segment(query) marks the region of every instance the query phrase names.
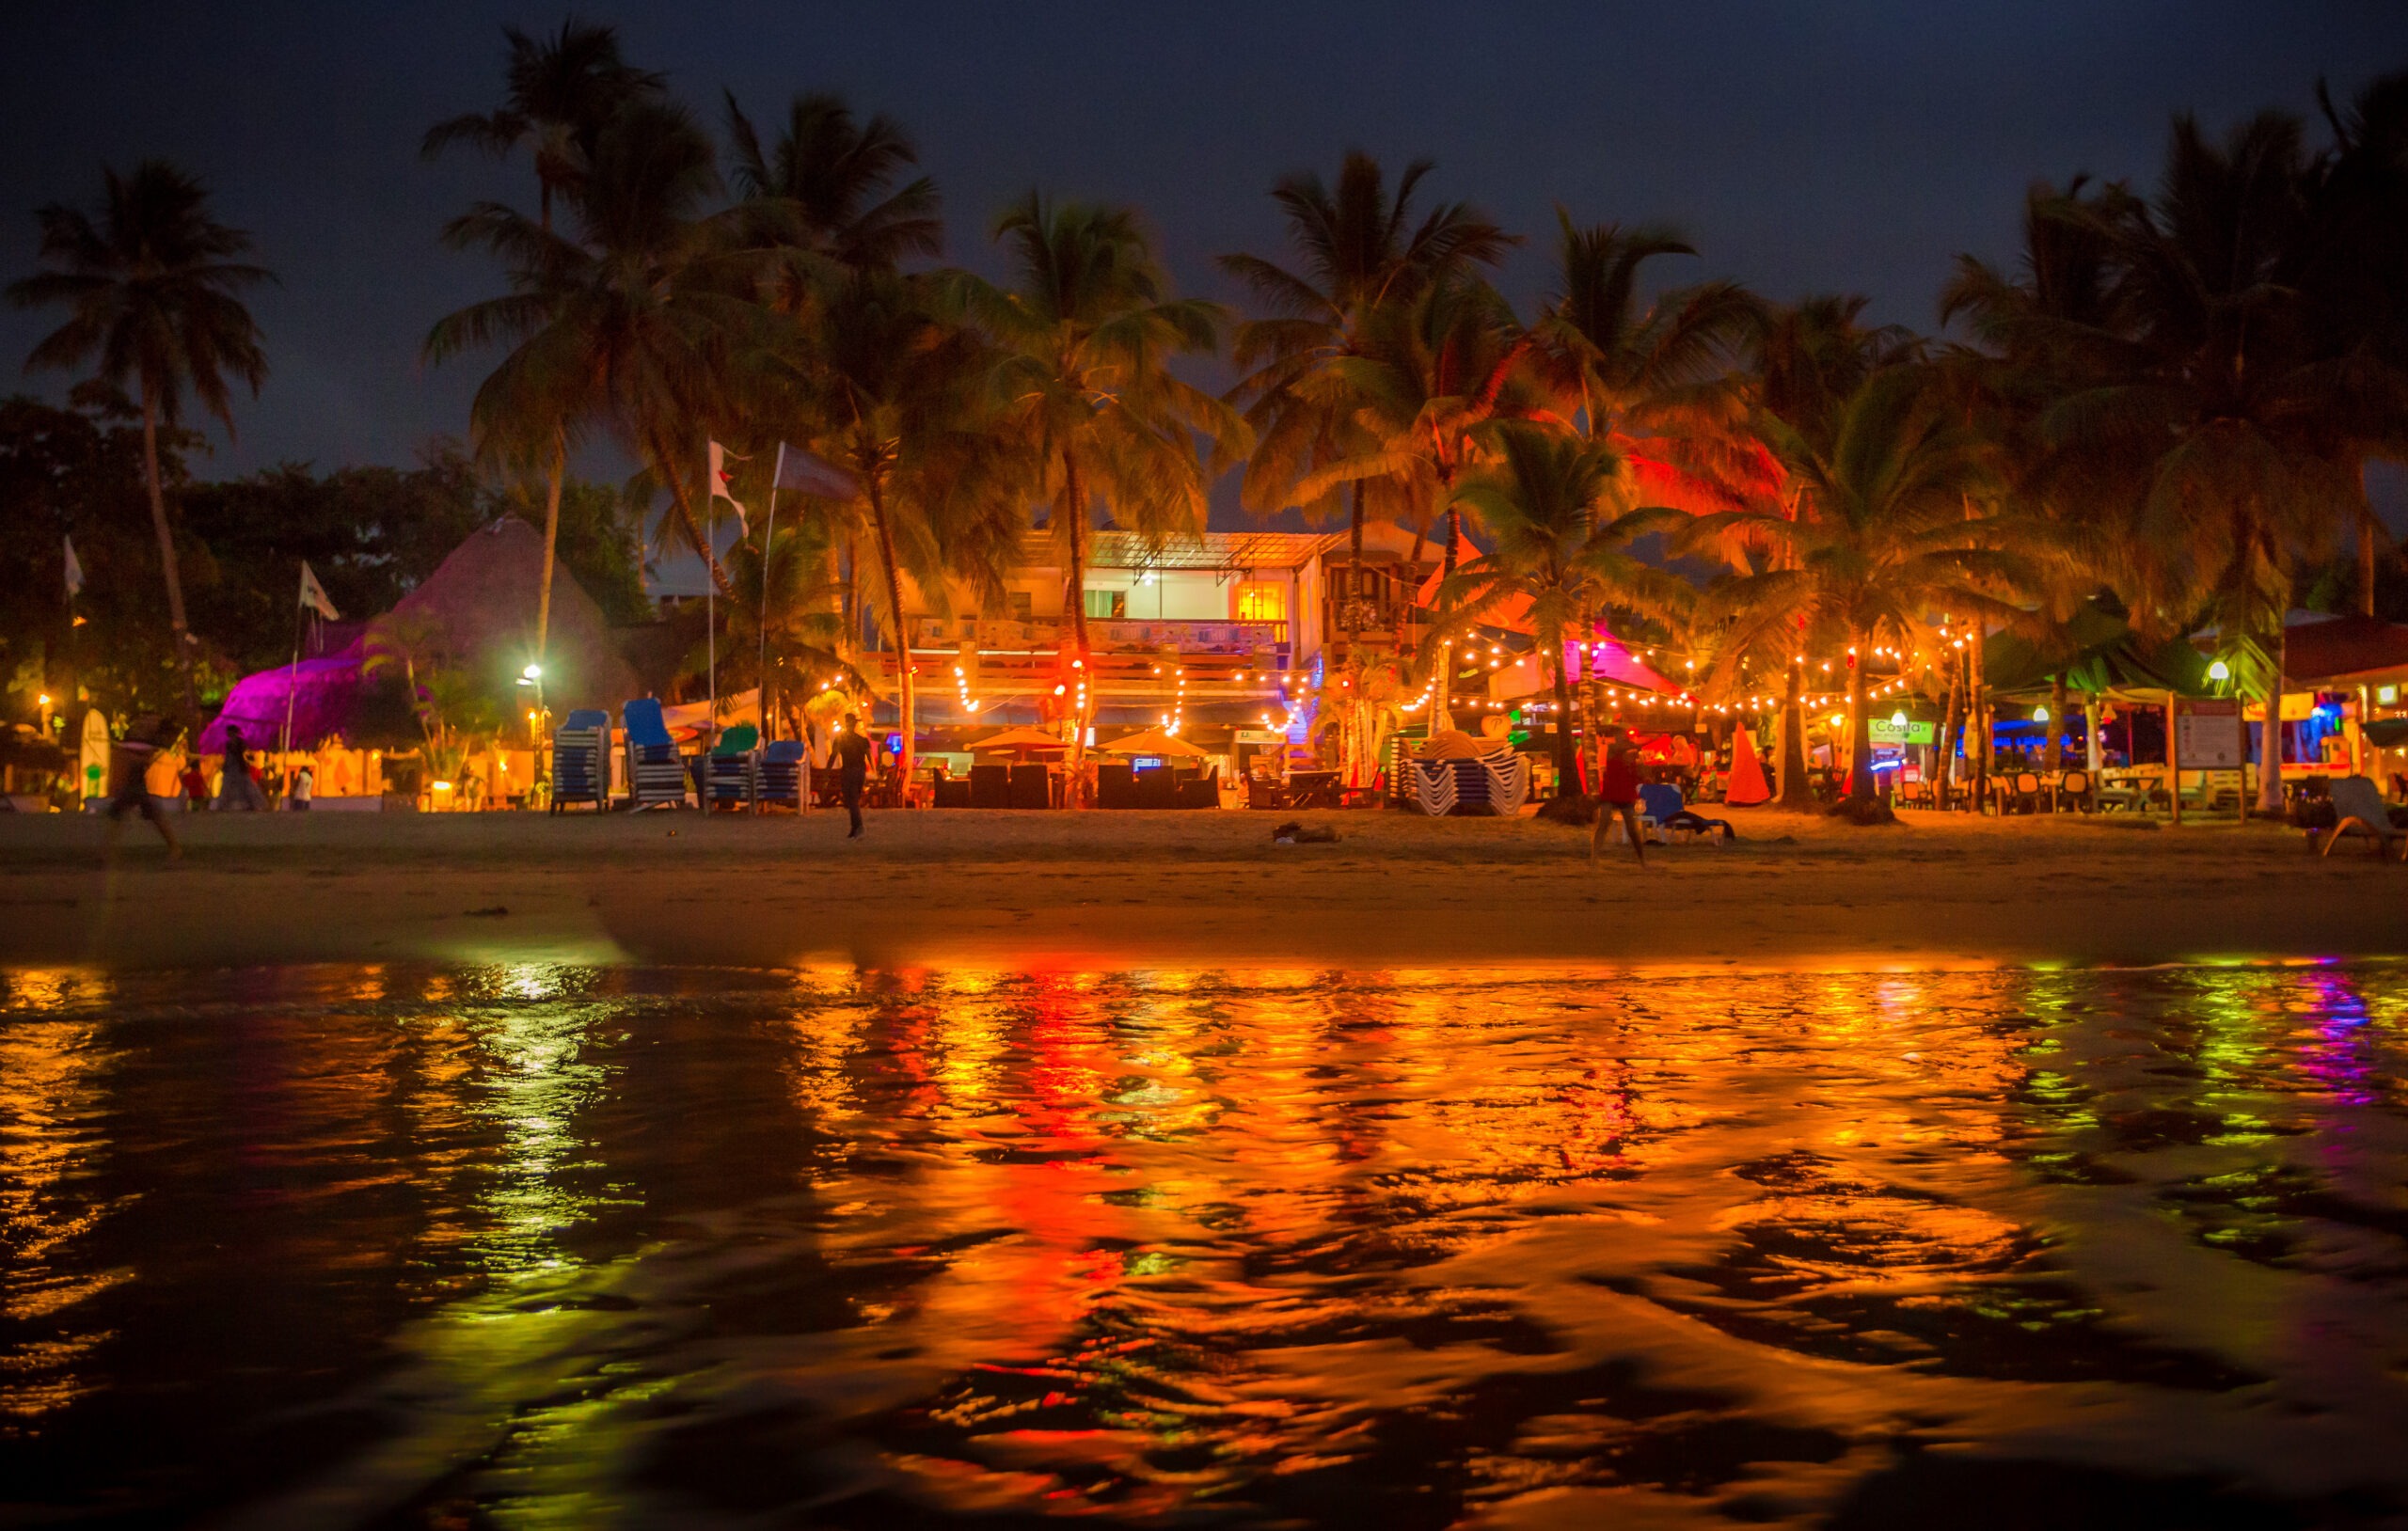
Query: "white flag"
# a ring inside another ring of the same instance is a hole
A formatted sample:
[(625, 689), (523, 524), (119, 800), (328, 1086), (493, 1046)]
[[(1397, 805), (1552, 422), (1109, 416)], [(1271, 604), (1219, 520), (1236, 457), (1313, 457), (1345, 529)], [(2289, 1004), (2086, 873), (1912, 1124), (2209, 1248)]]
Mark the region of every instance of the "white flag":
[[(708, 479), (710, 498), (726, 500), (733, 508), (744, 535), (749, 536), (749, 520), (744, 507), (731, 495), (732, 476), (724, 466), (729, 455), (721, 445), (713, 440), (708, 442)], [(736, 457), (738, 462), (749, 460), (742, 457)]]
[(64, 537), (63, 541), (64, 546), (64, 569), (66, 592), (69, 599), (78, 596), (85, 585), (85, 574), (71, 543), (71, 537)]
[(328, 621), (340, 620), (339, 613), (306, 560), (301, 563), (301, 576), (298, 604), (316, 612), (322, 618)]

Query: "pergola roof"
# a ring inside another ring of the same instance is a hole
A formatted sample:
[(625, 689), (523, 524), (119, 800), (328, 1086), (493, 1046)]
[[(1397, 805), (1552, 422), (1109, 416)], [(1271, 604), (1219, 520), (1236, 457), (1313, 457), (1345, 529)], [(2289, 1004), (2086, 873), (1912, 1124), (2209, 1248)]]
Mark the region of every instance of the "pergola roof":
[[(1209, 531), (1195, 536), (1152, 542), (1136, 532), (1107, 529), (1091, 534), (1085, 560), (1089, 570), (1190, 570), (1231, 573), (1254, 569), (1291, 569), (1301, 567), (1345, 539), (1335, 533), (1302, 533), (1273, 531)], [(1054, 555), (1055, 545), (1049, 532), (1029, 532), (1023, 544), (1024, 561), (1043, 566)]]

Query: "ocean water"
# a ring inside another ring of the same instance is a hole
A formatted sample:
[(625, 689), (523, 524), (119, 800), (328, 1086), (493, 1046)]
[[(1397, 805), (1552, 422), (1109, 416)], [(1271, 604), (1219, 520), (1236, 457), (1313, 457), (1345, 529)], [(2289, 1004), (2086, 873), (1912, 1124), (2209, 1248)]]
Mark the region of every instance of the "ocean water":
[(201, 974), (0, 971), (0, 1523), (322, 1527), (1114, 1525), (2384, 1526), (2408, 1516), (2408, 970), (2379, 965), (1946, 972), (639, 970), (531, 966), (293, 968)]

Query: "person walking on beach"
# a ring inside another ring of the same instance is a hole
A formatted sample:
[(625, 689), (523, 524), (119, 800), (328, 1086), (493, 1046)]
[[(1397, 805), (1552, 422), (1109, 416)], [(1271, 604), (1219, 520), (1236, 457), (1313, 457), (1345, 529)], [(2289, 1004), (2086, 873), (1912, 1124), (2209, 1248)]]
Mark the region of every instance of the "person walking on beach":
[(148, 772), (162, 750), (165, 722), (156, 717), (144, 717), (131, 725), (125, 738), (112, 742), (110, 752), (112, 790), (108, 811), (110, 848), (114, 851), (127, 812), (138, 813), (157, 829), (167, 847), (171, 859), (180, 859), (182, 852), (161, 802), (149, 792)]
[(314, 770), (312, 766), (305, 760), (290, 777), (290, 799), (288, 805), (291, 811), (299, 812), (307, 811), (310, 808), (314, 783)]
[(839, 796), (850, 817), (850, 828), (848, 838), (859, 838), (864, 833), (862, 805), (873, 746), (863, 730), (857, 714), (848, 713), (844, 717), (842, 730), (832, 745), (838, 766)]
[(1618, 734), (1606, 741), (1597, 815), (1593, 823), (1591, 854), (1592, 865), (1600, 857), (1609, 821), (1618, 815), (1640, 865), (1645, 865), (1644, 844), (1636, 809), (1639, 794), (1639, 773), (1635, 750), (1626, 734)]
[(239, 729), (230, 725), (226, 734), (223, 768), (215, 806), (216, 811), (265, 812), (267, 806), (262, 791), (251, 775), (246, 756), (246, 745)]

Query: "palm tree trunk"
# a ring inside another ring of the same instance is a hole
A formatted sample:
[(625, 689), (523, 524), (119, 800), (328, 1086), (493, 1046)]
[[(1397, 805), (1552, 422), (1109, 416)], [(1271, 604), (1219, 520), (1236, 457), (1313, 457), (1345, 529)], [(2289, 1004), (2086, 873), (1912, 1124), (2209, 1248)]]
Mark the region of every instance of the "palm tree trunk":
[(1866, 703), (1866, 658), (1870, 652), (1869, 637), (1852, 637), (1847, 700), (1849, 718), (1850, 760), (1847, 796), (1852, 798), (1870, 798), (1875, 796), (1869, 714)]
[(2053, 774), (2063, 768), (2062, 733), (2067, 719), (2067, 692), (2064, 673), (2060, 671), (2052, 677), (2051, 710), (2049, 727), (2044, 754), (2044, 768)]
[[(1451, 686), (1454, 669), (1450, 641), (1442, 640), (1437, 656), (1438, 670), (1433, 713), (1433, 732), (1436, 730), (1436, 720), (1443, 718), (1451, 728)], [(1445, 590), (1456, 573), (1457, 563), (1456, 550), (1460, 532), (1460, 510), (1450, 504), (1446, 513), (1446, 539), (1442, 551), (1441, 592)]]
[(1973, 772), (1976, 813), (1988, 801), (1988, 781), (1991, 760), (1991, 727), (1983, 655), (1987, 636), (1987, 620), (1977, 623), (1968, 651), (1969, 728), (1972, 732), (1968, 757)]
[(146, 376), (142, 386), (143, 438), (147, 491), (166, 583), (174, 649), (181, 680), (184, 710), (188, 719), (197, 719), (198, 706), (194, 684), (186, 612), (177, 556), (165, 505), (157, 447), (158, 409), (153, 387)]
[(1784, 695), (1780, 718), (1781, 736), (1777, 805), (1785, 811), (1801, 812), (1812, 811), (1814, 797), (1807, 779), (1803, 708), (1800, 695), (1802, 680), (1801, 666), (1794, 660), (1788, 665)]
[(1064, 450), (1065, 489), (1062, 514), (1067, 515), (1068, 559), (1066, 597), (1073, 639), (1073, 727), (1069, 762), (1068, 799), (1085, 807), (1084, 766), (1086, 735), (1092, 704), (1092, 676), (1087, 664), (1090, 655), (1084, 587), (1086, 507), (1074, 455)]
[(560, 513), (565, 469), (565, 432), (556, 436), (555, 450), (547, 479), (544, 546), (533, 658), (540, 665), (547, 655), (548, 623), (556, 565), (556, 552)]
[(901, 746), (898, 758), (902, 784), (908, 789), (912, 775), (916, 706), (911, 646), (905, 624), (897, 565), (892, 530), (883, 503), (882, 485), (877, 477), (870, 477), (865, 485), (888, 594), (889, 624), (896, 649)]
[(2360, 613), (2368, 616), (2375, 615), (2376, 587), (2376, 534), (2374, 519), (2366, 505), (2363, 490), (2360, 497), (2360, 522), (2358, 531), (2358, 601)]
[(1573, 699), (1563, 661), (1563, 639), (1559, 634), (1552, 652), (1554, 688), (1557, 704), (1554, 753), (1558, 773), (1558, 795), (1562, 796), (1581, 785), (1576, 773), (1573, 745)]
[(1941, 726), (1939, 732), (1934, 755), (1932, 786), (1936, 804), (1942, 812), (1952, 808), (1955, 783), (1956, 743), (1963, 697), (1960, 668), (1953, 655), (1948, 662), (1949, 675)]
[(2287, 655), (2287, 634), (2279, 627), (2272, 649), (2273, 671), (2269, 680), (2260, 769), (2259, 812), (2270, 816), (2279, 816), (2283, 811), (2281, 706)]
[(1350, 652), (1356, 634), (1355, 603), (1361, 599), (1365, 518), (1364, 485), (1358, 479), (1352, 486), (1350, 556), (1346, 599), (1339, 606), (1340, 621), (1339, 626), (1341, 659)]

